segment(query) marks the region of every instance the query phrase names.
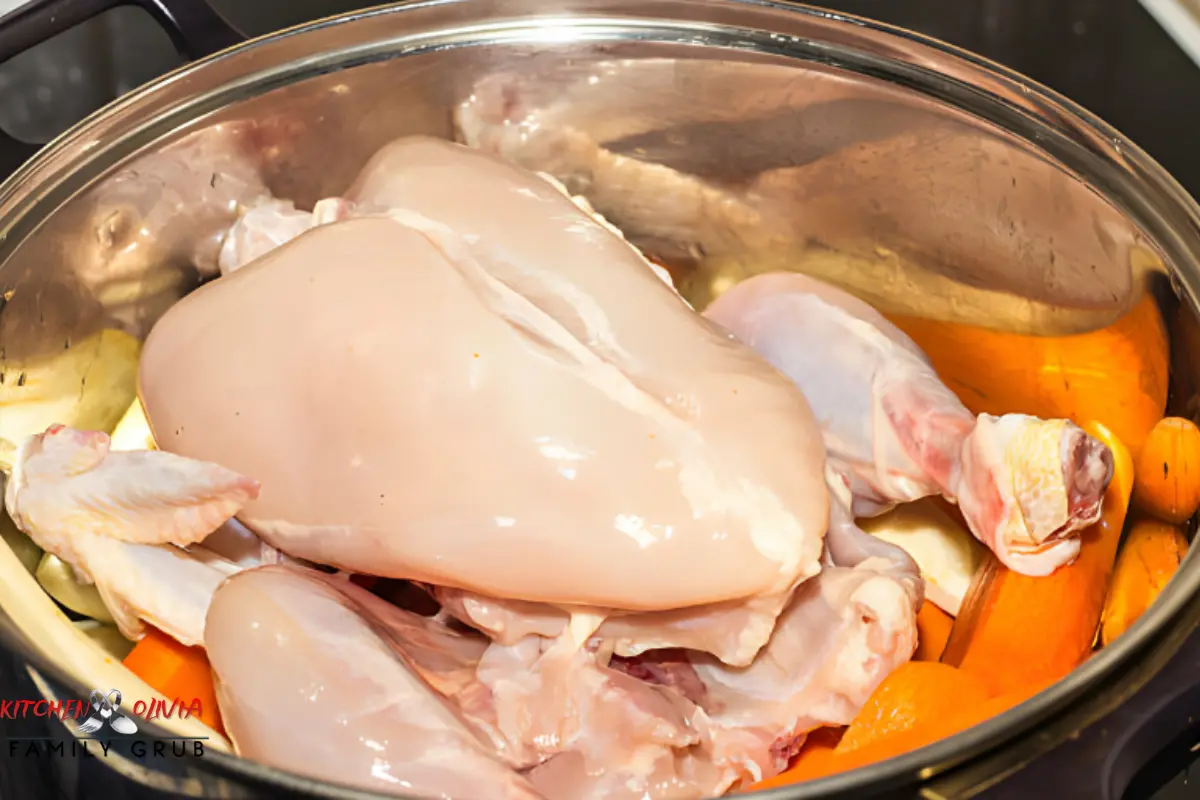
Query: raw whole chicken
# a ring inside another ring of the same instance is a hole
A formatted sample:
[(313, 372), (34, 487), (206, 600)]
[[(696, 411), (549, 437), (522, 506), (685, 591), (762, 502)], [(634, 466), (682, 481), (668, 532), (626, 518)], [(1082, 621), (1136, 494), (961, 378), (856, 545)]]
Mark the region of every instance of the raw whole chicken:
[(358, 204), (387, 205), (389, 213), (319, 227), (184, 299), (162, 318), (145, 344), (140, 370), (141, 398), (160, 448), (257, 477), (264, 489), (239, 517), (270, 543), (290, 555), (354, 571), (474, 590), (486, 595), (587, 607), (658, 611), (786, 593), (816, 572), (828, 512), (821, 437), (803, 396), (757, 356), (708, 324), (648, 269), (643, 258), (543, 180), (479, 153), (436, 140), (403, 140), (379, 154), (347, 197)]
[[(143, 350), (139, 387), (157, 451), (109, 452), (107, 436), (57, 427), (24, 443), (5, 502), (21, 528), (99, 587), (129, 637), (137, 638), (142, 620), (209, 652), (227, 731), (241, 755), (318, 778), (375, 790), (446, 797), (688, 800), (722, 793), (779, 773), (814, 727), (848, 724), (883, 677), (913, 654), (923, 583), (907, 554), (855, 527), (847, 476), (829, 468), (818, 422), (800, 390), (751, 349), (691, 309), (652, 265), (563, 186), (459, 146), (409, 138), (381, 150), (343, 197), (322, 200), (311, 213), (274, 199), (255, 204), (226, 234), (218, 261), (222, 276), (176, 305), (157, 324)], [(441, 603), (438, 618), (422, 618), (315, 566), (416, 582)]]
[(856, 515), (872, 515), (896, 504), (939, 493), (958, 503), (973, 533), (1013, 570), (1030, 575), (1045, 575), (1074, 560), (1080, 549), (1079, 531), (1097, 520), (1114, 465), (1108, 448), (1068, 420), (1042, 420), (1019, 414), (974, 417), (939, 379), (924, 353), (908, 337), (867, 304), (838, 289), (796, 272), (759, 275), (733, 286), (703, 312), (761, 354), (801, 388), (819, 420), (832, 466), (850, 483)]

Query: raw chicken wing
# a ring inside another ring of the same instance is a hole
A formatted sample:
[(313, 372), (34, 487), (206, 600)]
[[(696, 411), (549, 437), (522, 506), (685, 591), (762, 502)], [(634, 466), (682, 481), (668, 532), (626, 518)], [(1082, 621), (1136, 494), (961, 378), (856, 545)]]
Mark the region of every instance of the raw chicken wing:
[(147, 620), (187, 645), (198, 644), (202, 639), (203, 617), (209, 599), (223, 578), (240, 567), (199, 547), (191, 555), (181, 548), (204, 540), (258, 494), (258, 483), (222, 467), (156, 451), (109, 451), (110, 438), (102, 432), (81, 431), (57, 425), (26, 440), (19, 449), (6, 490), (5, 504), (16, 525), (43, 549), (71, 565), (81, 583), (94, 583), (124, 634), (135, 639), (141, 636), (140, 620)]

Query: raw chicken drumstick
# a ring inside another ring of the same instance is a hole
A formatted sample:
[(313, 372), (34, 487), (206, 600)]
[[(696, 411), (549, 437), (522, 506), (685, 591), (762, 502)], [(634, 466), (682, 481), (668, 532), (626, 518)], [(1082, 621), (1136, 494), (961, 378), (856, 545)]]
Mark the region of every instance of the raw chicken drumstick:
[(799, 273), (773, 273), (756, 276), (731, 287), (703, 312), (771, 362), (802, 389), (820, 423), (831, 465), (846, 478), (854, 497), (854, 514), (867, 517), (900, 503), (939, 493), (958, 503), (972, 532), (1012, 569), (1028, 575), (1045, 575), (1074, 560), (1080, 549), (1079, 531), (1099, 519), (1102, 499), (1113, 472), (1111, 451), (1066, 420), (1043, 420), (1019, 414), (973, 416), (939, 379), (924, 353), (908, 337), (867, 304), (841, 290)]

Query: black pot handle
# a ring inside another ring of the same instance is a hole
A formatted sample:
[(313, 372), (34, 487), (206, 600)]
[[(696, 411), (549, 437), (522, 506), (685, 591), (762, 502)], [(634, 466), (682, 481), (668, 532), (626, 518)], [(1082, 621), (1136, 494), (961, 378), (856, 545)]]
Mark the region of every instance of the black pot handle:
[[(137, 6), (149, 13), (168, 35), (177, 51), (188, 61), (198, 59), (245, 41), (246, 37), (227, 23), (205, 0), (34, 0), (0, 18), (0, 64), (65, 31), (102, 13), (121, 6)], [(41, 145), (20, 142), (0, 130), (0, 177), (7, 177), (40, 149)]]
[(46, 40), (106, 11), (122, 6), (137, 6), (149, 13), (167, 33), (180, 54), (192, 61), (244, 41), (246, 37), (234, 29), (204, 0), (33, 0), (25, 5), (0, 18), (0, 64)]

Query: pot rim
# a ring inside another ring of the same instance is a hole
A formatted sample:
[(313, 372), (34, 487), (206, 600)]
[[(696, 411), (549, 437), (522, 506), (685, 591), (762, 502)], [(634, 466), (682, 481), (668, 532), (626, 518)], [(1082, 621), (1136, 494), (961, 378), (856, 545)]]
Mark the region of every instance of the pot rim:
[[(642, 29), (642, 38), (653, 39), (653, 20), (676, 31), (693, 30), (710, 35), (734, 32), (769, 51), (799, 60), (818, 61), (855, 74), (883, 78), (994, 125), (1058, 162), (1135, 222), (1167, 253), (1171, 283), (1194, 312), (1200, 295), (1200, 207), (1160, 165), (1106, 123), (1068, 99), (1004, 66), (933, 38), (857, 16), (776, 0), (706, 0), (705, 8), (807, 18), (848, 34), (858, 46), (867, 35), (917, 47), (977, 82), (929, 66), (856, 50), (846, 43), (827, 45), (819, 39), (766, 42), (770, 31), (682, 18), (644, 18), (606, 10), (604, 0), (586, 1), (597, 10), (570, 15), (543, 14), (507, 0), (492, 5), (517, 7), (512, 15), (479, 23), (474, 41), (446, 41), (454, 31), (431, 29), (344, 47), (238, 74), (215, 88), (154, 109), (154, 102), (166, 86), (185, 84), (191, 76), (287, 39), (375, 18), (445, 7), (485, 6), (477, 0), (408, 0), (322, 19), (261, 36), (179, 68), (124, 95), (55, 138), (0, 185), (0, 263), (80, 188), (146, 145), (251, 95), (232, 96), (251, 89), (255, 95), (323, 73), (423, 52), (440, 42), (440, 48), (481, 47), (528, 38), (490, 40), (481, 34), (528, 31), (533, 19), (565, 26), (574, 34), (568, 41), (588, 42), (611, 38), (611, 28)], [(838, 775), (755, 793), (766, 800), (788, 800), (855, 793), (929, 779), (1010, 744), (1018, 737), (1079, 701), (1102, 680), (1136, 664), (1135, 657), (1153, 650), (1162, 663), (1183, 642), (1179, 632), (1194, 630), (1200, 617), (1200, 556), (1191, 550), (1161, 597), (1123, 637), (1062, 679), (1014, 709), (946, 739), (904, 755)], [(304, 794), (351, 798), (386, 796), (332, 784), (218, 752), (205, 759), (227, 775)], [(37, 670), (84, 697), (88, 689), (26, 641), (13, 642), (5, 631), (6, 644), (22, 652)], [(683, 6), (683, 0), (662, 0), (647, 6)], [(424, 45), (405, 50), (399, 46), (405, 39)], [(138, 110), (154, 112), (138, 122)], [(705, 45), (735, 51), (729, 44)]]

